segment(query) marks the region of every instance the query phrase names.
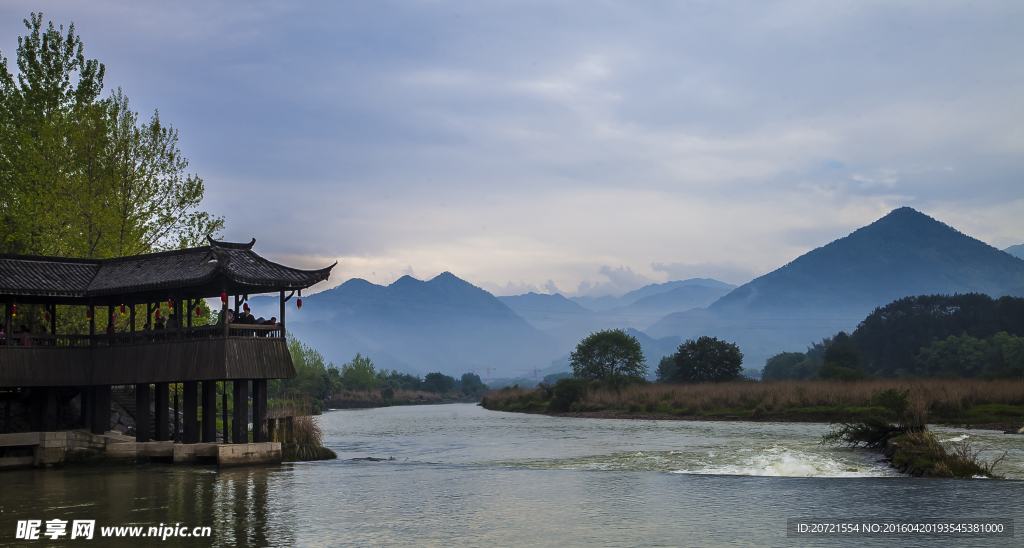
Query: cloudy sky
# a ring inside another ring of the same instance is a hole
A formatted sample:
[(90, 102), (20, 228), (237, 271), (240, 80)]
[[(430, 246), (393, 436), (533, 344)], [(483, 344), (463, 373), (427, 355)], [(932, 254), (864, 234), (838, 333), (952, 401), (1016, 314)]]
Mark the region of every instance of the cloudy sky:
[(406, 273), (425, 280), (445, 270), (498, 294), (559, 291), (565, 294), (617, 294), (654, 281), (699, 277), (744, 283), (906, 204), (1000, 248), (1024, 241), (1024, 5), (1020, 2), (618, 1), (195, 2), (6, 0), (0, 8), (0, 52), (13, 60), (24, 17), (37, 10), (57, 25), (75, 22), (88, 56), (106, 64), (106, 89), (121, 87), (144, 117), (154, 110), (180, 131), (180, 148), (206, 183), (205, 209), (226, 217), (228, 240), (258, 239), (257, 251), (277, 260), (312, 268), (339, 261), (328, 287), (355, 276), (386, 284)]

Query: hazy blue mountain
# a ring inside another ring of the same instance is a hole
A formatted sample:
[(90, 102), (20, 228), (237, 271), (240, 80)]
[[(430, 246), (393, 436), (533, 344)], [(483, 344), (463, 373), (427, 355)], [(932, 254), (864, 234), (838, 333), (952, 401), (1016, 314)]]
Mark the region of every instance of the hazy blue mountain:
[(874, 308), (909, 295), (979, 292), (995, 296), (1024, 294), (1024, 261), (968, 236), (911, 208), (900, 208), (849, 235), (803, 255), (783, 267), (743, 285), (706, 308), (670, 314), (645, 331), (654, 338), (676, 335), (685, 339), (703, 335), (714, 335), (737, 343), (746, 356), (745, 367), (761, 368), (769, 355), (786, 350), (801, 350), (813, 341), (841, 330), (851, 331)]
[[(502, 371), (547, 364), (560, 353), (550, 337), (534, 328), (493, 295), (446, 272), (426, 282), (406, 276), (385, 287), (359, 279), (352, 279), (332, 289), (305, 297), (302, 310), (296, 310), (294, 298), (289, 304), (286, 326), (291, 333), (318, 350), (337, 365), (349, 360), (358, 352), (370, 357), (378, 367), (396, 368), (422, 374), (437, 371), (456, 376), (466, 372), (470, 367), (493, 366)], [(264, 308), (276, 311), (277, 299), (257, 297), (249, 300), (255, 314), (267, 317)]]
[(1011, 246), (1003, 250), (1004, 251), (1018, 258), (1024, 259), (1024, 244), (1019, 244), (1017, 245)]
[(540, 329), (549, 329), (569, 323), (575, 323), (588, 320), (594, 316), (593, 312), (559, 294), (550, 295), (531, 292), (523, 295), (498, 297), (498, 299), (532, 325)]
[(608, 310), (603, 314), (621, 316), (627, 325), (634, 327), (646, 327), (661, 318), (671, 313), (706, 307), (732, 291), (736, 287), (718, 283), (718, 286), (688, 285), (679, 286), (666, 292), (654, 294), (640, 299), (625, 307)]
[[(545, 295), (530, 293), (523, 295), (499, 298), (533, 325), (553, 337), (559, 347), (567, 352), (583, 338), (593, 332), (608, 329), (645, 328), (669, 313), (707, 306), (736, 287), (713, 279), (691, 279), (649, 285), (620, 297), (582, 298), (567, 299), (559, 294)], [(587, 309), (579, 303), (581, 299), (601, 310), (595, 312)], [(612, 302), (629, 304), (605, 309), (600, 307)]]
[(592, 311), (604, 311), (616, 308), (626, 307), (644, 298), (663, 293), (685, 286), (701, 286), (711, 288), (732, 290), (737, 286), (708, 278), (696, 278), (687, 280), (671, 281), (660, 284), (651, 284), (625, 294), (620, 297), (605, 296), (597, 297), (581, 296), (568, 299)]

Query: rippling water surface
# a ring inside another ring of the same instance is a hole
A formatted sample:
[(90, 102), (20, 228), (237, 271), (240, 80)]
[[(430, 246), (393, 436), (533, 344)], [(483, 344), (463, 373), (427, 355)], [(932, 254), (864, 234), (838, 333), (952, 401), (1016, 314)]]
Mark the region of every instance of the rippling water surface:
[[(818, 445), (826, 425), (730, 422), (699, 422), (575, 419), (491, 412), (472, 405), (444, 405), (330, 412), (322, 417), (326, 444), (339, 453), (340, 460), (248, 469), (226, 469), (150, 465), (131, 468), (69, 468), (61, 470), (0, 473), (0, 544), (12, 546), (16, 519), (96, 519), (98, 525), (158, 525), (162, 523), (213, 527), (213, 539), (168, 539), (168, 545), (339, 546), (797, 546), (840, 545), (959, 546), (1020, 545), (1015, 539), (918, 537), (883, 538), (858, 536), (807, 539), (786, 537), (786, 518), (839, 519), (960, 519), (970, 517), (1013, 519), (1024, 525), (1024, 484), (1014, 480), (932, 480), (900, 477), (873, 453)], [(989, 432), (939, 429), (939, 439), (970, 439), (987, 459), (1007, 451), (1007, 459), (997, 471), (1012, 479), (1024, 479), (1024, 438)], [(94, 540), (89, 545), (131, 545), (139, 542)], [(366, 457), (392, 459), (379, 462), (353, 459)]]

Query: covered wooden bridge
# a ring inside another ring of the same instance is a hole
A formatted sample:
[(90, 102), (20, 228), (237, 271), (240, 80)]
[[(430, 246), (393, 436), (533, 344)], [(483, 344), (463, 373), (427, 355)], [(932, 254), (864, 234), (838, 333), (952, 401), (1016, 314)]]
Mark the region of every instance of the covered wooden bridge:
[[(224, 424), (231, 424), (230, 440), (225, 427), (223, 442), (247, 443), (251, 398), (254, 442), (266, 441), (267, 379), (294, 378), (296, 373), (285, 342), (286, 303), (301, 290), (327, 279), (333, 266), (313, 271), (295, 269), (269, 261), (251, 251), (256, 239), (247, 244), (213, 241), (207, 246), (166, 252), (102, 260), (0, 255), (0, 298), (4, 306), (4, 333), (0, 335), (0, 397), (29, 399), (34, 428), (42, 432), (57, 429), (57, 395), (80, 394), (82, 424), (98, 435), (111, 428), (111, 387), (135, 386), (136, 441), (171, 440), (170, 384), (182, 383), (183, 441), (187, 443), (216, 442), (217, 383), (225, 383), (222, 389)], [(192, 326), (201, 299), (219, 299), (222, 319), (227, 318), (231, 299), (235, 319), (248, 295), (275, 293), (280, 296), (280, 311), (276, 325), (256, 325), (220, 321), (214, 325)], [(84, 308), (88, 319), (88, 334), (58, 334), (58, 304)], [(21, 323), (16, 309), (29, 305), (43, 306), (48, 333), (17, 333)], [(164, 329), (144, 329), (157, 324), (163, 302), (170, 308), (176, 320)], [(233, 417), (228, 418), (227, 385), (232, 382)], [(121, 324), (120, 332), (110, 326)]]

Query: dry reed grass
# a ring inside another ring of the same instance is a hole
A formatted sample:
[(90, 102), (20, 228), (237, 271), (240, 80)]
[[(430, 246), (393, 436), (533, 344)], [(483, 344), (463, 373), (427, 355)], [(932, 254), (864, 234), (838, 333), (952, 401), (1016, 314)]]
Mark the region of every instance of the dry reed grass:
[[(350, 391), (346, 390), (333, 394), (328, 407), (340, 403), (351, 403), (383, 405), (385, 402), (379, 391)], [(422, 403), (436, 403), (441, 402), (443, 398), (441, 394), (422, 391), (398, 389), (390, 400), (406, 400), (411, 403), (421, 402)]]
[(323, 446), (323, 431), (319, 417), (312, 416), (312, 409), (308, 396), (304, 396), (302, 400), (286, 400), (278, 402), (267, 414), (271, 418), (292, 417), (291, 443), (284, 448), (285, 460), (290, 462), (337, 459), (335, 452)]
[[(811, 381), (749, 382), (676, 385), (655, 384), (633, 385), (617, 391), (605, 388), (593, 389), (578, 405), (580, 411), (590, 411), (623, 409), (649, 411), (679, 410), (691, 414), (699, 414), (721, 409), (749, 409), (767, 413), (779, 412), (794, 408), (835, 407), (870, 407), (872, 395), (893, 388), (910, 391), (910, 409), (913, 416), (924, 417), (930, 412), (956, 417), (973, 406), (987, 404), (1024, 405), (1024, 380), (936, 379), (883, 379), (855, 382)], [(484, 406), (491, 408), (505, 407), (513, 403), (526, 403), (530, 401), (545, 401), (551, 397), (544, 389), (509, 388), (487, 394)]]

